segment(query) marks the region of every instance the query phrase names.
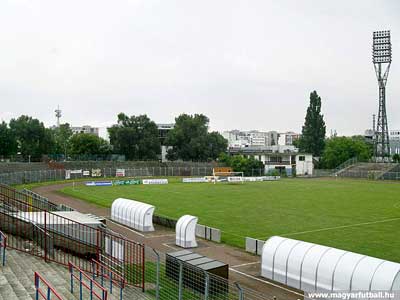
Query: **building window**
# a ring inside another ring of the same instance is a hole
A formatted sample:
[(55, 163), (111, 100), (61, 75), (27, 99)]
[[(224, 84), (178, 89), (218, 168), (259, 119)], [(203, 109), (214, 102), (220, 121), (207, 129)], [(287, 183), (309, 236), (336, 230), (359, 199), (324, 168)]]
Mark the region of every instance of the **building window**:
[(299, 161), (305, 161), (305, 156), (299, 156)]

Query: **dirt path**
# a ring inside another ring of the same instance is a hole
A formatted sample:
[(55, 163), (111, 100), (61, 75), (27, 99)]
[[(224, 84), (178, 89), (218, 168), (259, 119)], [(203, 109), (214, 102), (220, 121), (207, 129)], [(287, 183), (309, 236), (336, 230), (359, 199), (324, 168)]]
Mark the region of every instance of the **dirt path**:
[[(283, 299), (292, 300), (303, 299), (300, 293), (291, 289), (269, 281), (260, 276), (260, 257), (252, 255), (241, 249), (235, 248), (224, 244), (220, 244), (204, 240), (199, 240), (199, 247), (191, 250), (202, 255), (225, 262), (230, 265), (229, 279), (240, 283), (244, 287), (251, 288), (262, 293), (272, 299), (274, 296), (278, 300)], [(50, 185), (34, 188), (33, 191), (41, 195), (46, 197), (51, 201), (58, 204), (65, 204), (83, 213), (89, 213), (104, 217), (107, 219), (106, 223), (109, 228), (125, 236), (130, 239), (140, 242), (163, 253), (171, 252), (181, 250), (181, 248), (175, 246), (175, 234), (172, 229), (157, 225), (155, 227), (156, 231), (149, 233), (141, 233), (115, 223), (110, 220), (110, 208), (101, 207), (91, 203), (62, 194), (58, 191), (67, 186), (71, 186), (71, 183)]]

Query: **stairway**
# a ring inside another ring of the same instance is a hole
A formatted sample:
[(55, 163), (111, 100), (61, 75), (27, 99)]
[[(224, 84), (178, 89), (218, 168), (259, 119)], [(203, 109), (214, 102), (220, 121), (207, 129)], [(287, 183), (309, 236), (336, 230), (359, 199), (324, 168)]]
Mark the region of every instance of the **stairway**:
[[(70, 275), (68, 269), (62, 265), (54, 263), (45, 263), (42, 259), (17, 250), (7, 249), (6, 256), (6, 266), (0, 266), (0, 300), (28, 300), (35, 299), (34, 276), (35, 270), (48, 281), (61, 297), (65, 300), (79, 299), (79, 286), (76, 280), (74, 282), (74, 294), (70, 294)], [(124, 295), (123, 299), (149, 299), (146, 295), (141, 293), (139, 289), (128, 287), (124, 289)], [(119, 299), (119, 289), (115, 286), (112, 294), (108, 293), (108, 299), (113, 300)], [(89, 293), (85, 288), (83, 294), (83, 299), (89, 299)], [(42, 286), (44, 291), (47, 290), (43, 284)], [(57, 299), (53, 295), (52, 299)]]

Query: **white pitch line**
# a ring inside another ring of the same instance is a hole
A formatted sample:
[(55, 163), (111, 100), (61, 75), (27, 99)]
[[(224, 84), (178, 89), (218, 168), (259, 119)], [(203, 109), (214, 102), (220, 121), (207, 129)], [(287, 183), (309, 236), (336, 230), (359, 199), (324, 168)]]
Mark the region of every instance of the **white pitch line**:
[(353, 227), (368, 225), (396, 221), (400, 220), (400, 216), (399, 218), (395, 218), (377, 221), (360, 223), (355, 224), (347, 225), (332, 227), (325, 228), (313, 230), (298, 232), (284, 234), (280, 234), (280, 236), (287, 236), (298, 235), (307, 233), (311, 233), (316, 232), (333, 230), (338, 229)]
[(245, 263), (237, 265), (231, 266), (231, 268), (236, 268), (249, 265), (258, 264), (261, 262), (259, 261), (255, 262), (247, 263)]
[(281, 286), (261, 279), (251, 275), (245, 273), (231, 268), (229, 268), (229, 270), (237, 273), (244, 276), (255, 280), (272, 286), (276, 287), (281, 289), (299, 296), (303, 297), (304, 295), (300, 293), (294, 291)]
[(175, 250), (179, 250), (179, 249), (169, 245), (165, 243), (162, 244), (162, 245), (172, 249)]

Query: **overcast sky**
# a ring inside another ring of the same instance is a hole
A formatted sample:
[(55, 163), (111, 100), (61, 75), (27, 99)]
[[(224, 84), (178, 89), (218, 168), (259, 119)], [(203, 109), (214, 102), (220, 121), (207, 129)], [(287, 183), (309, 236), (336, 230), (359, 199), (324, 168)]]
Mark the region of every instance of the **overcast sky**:
[(40, 119), (48, 126), (55, 124), (54, 110), (59, 104), (63, 114), (62, 121), (75, 125), (87, 124), (104, 127), (115, 122), (119, 111), (130, 115), (146, 114), (157, 123), (172, 122), (179, 113), (204, 113), (211, 119), (210, 125), (212, 130), (244, 129), (301, 131), (310, 93), (314, 88), (320, 94), (328, 135), (333, 128), (341, 135), (359, 134), (372, 125), (372, 114), (378, 111), (378, 88), (371, 59), (372, 31), (392, 29), (393, 60), (387, 87), (387, 109), (389, 129), (400, 129), (400, 1), (379, 1), (361, 0), (357, 1), (251, 0), (159, 0), (0, 0), (0, 119), (7, 120), (25, 113)]

